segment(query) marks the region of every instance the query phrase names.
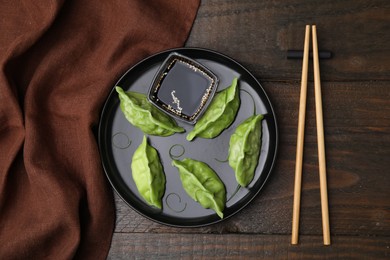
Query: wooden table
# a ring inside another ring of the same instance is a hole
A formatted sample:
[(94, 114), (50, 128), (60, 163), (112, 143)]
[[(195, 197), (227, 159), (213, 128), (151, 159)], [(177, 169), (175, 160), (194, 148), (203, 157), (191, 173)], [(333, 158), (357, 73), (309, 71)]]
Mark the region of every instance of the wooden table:
[[(201, 228), (174, 228), (155, 223), (141, 216), (126, 205), (120, 198), (116, 197), (117, 223), (108, 259), (139, 259), (218, 258), (240, 259), (247, 258), (309, 259), (326, 258), (390, 259), (390, 2), (386, 0), (314, 1), (293, 0), (249, 1), (207, 0), (202, 3), (186, 46), (209, 48), (228, 55), (237, 60), (250, 70), (261, 83), (268, 94), (274, 106), (278, 119), (280, 139), (278, 156), (275, 168), (267, 184), (257, 197), (241, 212), (221, 223)], [(310, 61), (307, 108), (299, 244), (295, 246), (290, 245), (299, 96), (302, 60), (286, 60), (286, 49), (303, 49), (304, 30), (306, 24), (316, 24), (320, 49), (332, 50), (334, 58), (320, 61), (325, 132), (329, 205), (332, 246), (324, 246), (322, 242), (321, 209), (320, 201), (312, 61)]]

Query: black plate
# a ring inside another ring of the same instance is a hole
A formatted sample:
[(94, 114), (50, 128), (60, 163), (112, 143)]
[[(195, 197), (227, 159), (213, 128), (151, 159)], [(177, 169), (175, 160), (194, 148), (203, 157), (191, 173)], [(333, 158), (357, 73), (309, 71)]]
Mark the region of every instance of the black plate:
[[(149, 143), (158, 150), (163, 165), (167, 183), (161, 211), (149, 206), (139, 195), (131, 175), (131, 159), (135, 150), (140, 144), (144, 134), (128, 122), (119, 107), (119, 100), (116, 92), (113, 88), (104, 106), (100, 120), (98, 141), (104, 170), (111, 184), (120, 197), (132, 208), (144, 216), (160, 223), (174, 226), (189, 227), (202, 226), (222, 221), (212, 209), (204, 209), (187, 195), (182, 186), (177, 169), (171, 166), (172, 157), (180, 160), (187, 157), (205, 162), (215, 170), (225, 185), (227, 193), (227, 201), (224, 213), (224, 220), (228, 218), (244, 208), (258, 193), (265, 183), (273, 167), (275, 161), (278, 142), (278, 136), (276, 118), (270, 101), (261, 85), (249, 71), (232, 59), (222, 54), (209, 50), (194, 48), (180, 48), (159, 53), (145, 59), (127, 71), (114, 86), (121, 86), (125, 91), (130, 90), (147, 94), (155, 74), (160, 66), (170, 53), (175, 52), (191, 58), (204, 65), (216, 74), (220, 81), (218, 91), (230, 85), (233, 77), (239, 77), (241, 105), (234, 123), (219, 136), (213, 139), (196, 138), (191, 142), (186, 141), (186, 135), (194, 126), (178, 121), (178, 124), (186, 129), (186, 133), (163, 137), (149, 136)], [(262, 122), (262, 148), (254, 179), (247, 188), (239, 188), (234, 176), (234, 172), (226, 161), (230, 137), (237, 125), (252, 114), (255, 107), (257, 113), (265, 114), (265, 118)]]

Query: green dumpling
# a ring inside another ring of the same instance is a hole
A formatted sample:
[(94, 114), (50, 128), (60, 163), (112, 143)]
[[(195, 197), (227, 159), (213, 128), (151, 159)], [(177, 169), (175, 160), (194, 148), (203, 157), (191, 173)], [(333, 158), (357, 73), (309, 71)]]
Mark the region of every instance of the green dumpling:
[(191, 198), (200, 203), (201, 206), (205, 208), (210, 208), (214, 210), (220, 218), (223, 218), (223, 212), (226, 201), (226, 190), (223, 183), (215, 172), (206, 163), (187, 158), (181, 161), (177, 160), (173, 160), (172, 165), (178, 168), (183, 188)]
[(137, 187), (139, 193), (145, 200), (149, 205), (162, 209), (162, 198), (164, 194), (166, 181), (165, 175), (163, 171), (163, 167), (160, 160), (157, 150), (147, 143), (147, 139), (145, 135), (143, 140), (139, 147), (135, 151), (133, 156), (131, 166), (133, 179)]
[(261, 149), (261, 142), (262, 128), (261, 123), (264, 115), (258, 114), (250, 117), (245, 120), (237, 127), (235, 131), (232, 135), (230, 139), (229, 146), (229, 153), (228, 158), (229, 164), (234, 170), (237, 182), (243, 187), (245, 187), (252, 181), (258, 162)]
[(237, 82), (237, 78), (234, 78), (230, 86), (219, 92), (215, 96), (204, 114), (195, 125), (193, 129), (187, 136), (187, 141), (192, 141), (195, 137), (199, 137), (211, 139), (217, 136), (225, 129), (231, 125), (235, 118), (240, 105), (239, 90)]
[(131, 124), (137, 127), (142, 130), (146, 134), (161, 136), (169, 136), (175, 133), (180, 132), (185, 132), (184, 128), (178, 126), (175, 120), (170, 117), (151, 104), (147, 99), (146, 95), (139, 93), (130, 91), (126, 92), (120, 87), (116, 87), (120, 101), (120, 107), (126, 118)]

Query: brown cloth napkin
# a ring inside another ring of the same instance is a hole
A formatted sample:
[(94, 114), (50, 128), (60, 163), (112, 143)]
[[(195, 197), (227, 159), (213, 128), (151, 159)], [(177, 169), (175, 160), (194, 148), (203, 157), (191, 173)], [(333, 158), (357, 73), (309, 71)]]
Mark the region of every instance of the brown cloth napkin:
[(191, 28), (200, 0), (115, 0), (90, 1), (82, 0), (57, 1), (53, 0), (1, 0), (0, 5), (0, 217), (0, 259), (103, 259), (107, 256), (114, 228), (115, 214), (112, 192), (103, 173), (94, 132), (98, 124), (100, 111), (105, 100), (114, 83), (127, 68), (148, 55), (166, 49), (183, 45)]

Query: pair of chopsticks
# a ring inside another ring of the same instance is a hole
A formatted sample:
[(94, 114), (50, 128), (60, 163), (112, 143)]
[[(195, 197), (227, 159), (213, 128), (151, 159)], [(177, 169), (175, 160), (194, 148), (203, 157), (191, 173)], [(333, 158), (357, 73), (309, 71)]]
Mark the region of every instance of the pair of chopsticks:
[[(330, 245), (330, 230), (329, 223), (328, 200), (327, 190), (326, 171), (324, 135), (323, 119), (322, 102), (321, 91), (320, 74), (317, 39), (316, 26), (312, 24), (313, 58), (315, 99), (317, 130), (318, 153), (319, 165), (320, 187), (322, 216), (323, 238), (324, 245)], [(291, 244), (298, 244), (300, 202), (301, 192), (302, 170), (305, 116), (307, 91), (307, 84), (309, 52), (310, 30), (310, 26), (306, 25), (303, 59), (301, 83), (301, 88), (299, 110), (297, 144), (296, 163), (295, 173), (294, 194), (292, 234)]]

